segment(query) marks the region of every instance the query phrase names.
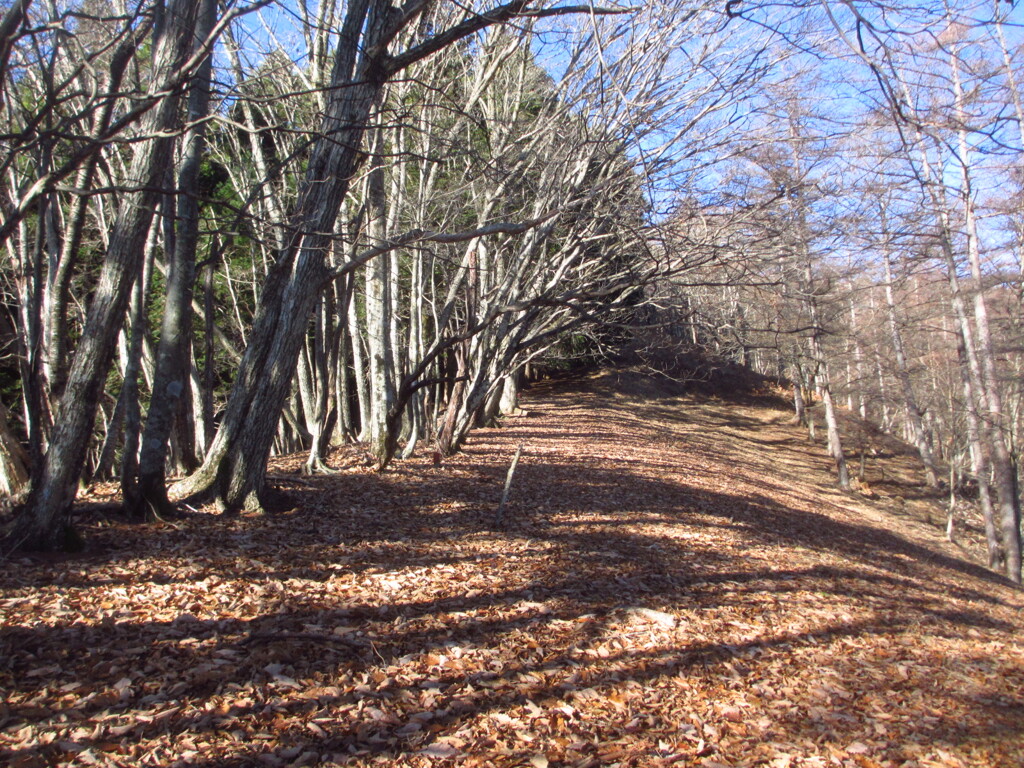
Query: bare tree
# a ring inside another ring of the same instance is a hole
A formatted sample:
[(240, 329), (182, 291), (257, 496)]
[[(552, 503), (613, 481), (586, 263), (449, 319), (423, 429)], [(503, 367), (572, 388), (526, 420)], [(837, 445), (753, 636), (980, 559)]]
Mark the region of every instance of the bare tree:
[(173, 146), (173, 132), (179, 123), (177, 87), (189, 62), (188, 54), (193, 41), (197, 4), (189, 0), (170, 0), (162, 28), (157, 30), (150, 91), (156, 103), (143, 119), (143, 140), (136, 144), (128, 177), (133, 188), (122, 200), (93, 297), (83, 338), (76, 349), (49, 446), (17, 524), (8, 539), (8, 546), (51, 549), (66, 546), (69, 528), (66, 518), (84, 461), (99, 398), (132, 286), (139, 275), (144, 246), (164, 169), (169, 165)]
[(279, 254), (262, 289), (256, 319), (229, 401), (223, 422), (201, 470), (173, 490), (178, 496), (211, 492), (223, 509), (260, 508), (266, 464), (278, 419), (287, 397), (308, 321), (321, 289), (331, 277), (326, 258), (340, 206), (360, 163), (363, 135), (386, 83), (398, 73), (445, 48), (488, 27), (524, 16), (549, 16), (583, 11), (576, 7), (542, 9), (525, 0), (518, 0), (479, 12), (467, 11), (451, 14), (447, 5), (437, 9), (431, 23), (406, 43), (400, 39), (429, 8), (426, 2), (415, 2), (398, 11), (385, 0), (357, 0), (347, 8), (337, 44), (322, 125), (310, 151), (308, 165), (295, 208), (290, 217), (288, 246)]

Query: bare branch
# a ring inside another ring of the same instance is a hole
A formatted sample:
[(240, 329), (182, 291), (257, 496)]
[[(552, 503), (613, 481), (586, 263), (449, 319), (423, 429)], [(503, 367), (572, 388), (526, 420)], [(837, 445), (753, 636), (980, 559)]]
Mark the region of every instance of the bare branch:
[[(385, 72), (392, 75), (462, 39), (493, 25), (502, 23), (517, 18), (543, 18), (555, 16), (576, 14), (611, 15), (635, 13), (636, 8), (598, 8), (590, 6), (565, 6), (546, 9), (533, 9), (529, 7), (530, 0), (516, 0), (483, 13), (475, 15), (432, 37), (402, 53), (385, 58)], [(382, 51), (377, 55), (384, 55)]]

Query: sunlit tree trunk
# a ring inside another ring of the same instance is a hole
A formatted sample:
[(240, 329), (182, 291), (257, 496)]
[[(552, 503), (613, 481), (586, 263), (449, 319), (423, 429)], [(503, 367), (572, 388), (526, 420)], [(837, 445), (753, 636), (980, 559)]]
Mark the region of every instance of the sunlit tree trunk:
[(989, 481), (990, 471), (990, 463), (987, 449), (982, 437), (982, 425), (978, 412), (976, 395), (966, 350), (966, 342), (962, 332), (957, 331), (956, 336), (960, 377), (964, 395), (969, 456), (973, 473), (977, 483), (979, 503), (981, 509), (986, 536), (989, 567), (998, 567), (1003, 556)]
[(954, 49), (949, 58), (951, 68), (958, 123), (957, 135), (958, 145), (957, 161), (960, 169), (960, 193), (967, 239), (967, 252), (973, 285), (973, 309), (981, 387), (985, 394), (986, 412), (984, 416), (989, 430), (1002, 536), (1005, 556), (1006, 573), (1014, 582), (1021, 583), (1022, 553), (1021, 549), (1020, 510), (1014, 461), (1007, 445), (1004, 430), (1001, 385), (998, 378), (982, 277), (979, 236), (970, 164), (972, 153), (967, 134), (963, 92), (958, 51)]
[[(372, 455), (380, 462), (384, 457), (388, 414), (395, 401), (395, 376), (392, 320), (395, 316), (395, 298), (392, 293), (396, 286), (392, 271), (393, 264), (388, 254), (374, 259), (367, 267), (365, 288), (366, 326), (370, 397), (369, 422), (366, 437)], [(371, 244), (376, 245), (385, 242), (389, 235), (383, 152), (383, 138), (379, 127), (374, 138), (367, 184), (368, 233)]]
[[(850, 479), (848, 467), (845, 457), (839, 425), (832, 394), (827, 362), (824, 357), (817, 331), (815, 330), (809, 338), (809, 342), (811, 353), (817, 364), (817, 381), (824, 409), (829, 451), (835, 463), (837, 474), (837, 481), (840, 487), (846, 490), (850, 490)], [(812, 323), (817, 327), (817, 313), (812, 299)]]
[[(855, 304), (851, 300), (850, 307), (850, 320), (852, 333), (853, 361), (853, 368), (856, 379), (856, 385), (854, 389), (856, 393), (856, 411), (862, 420), (867, 420), (868, 416), (867, 409), (867, 398), (865, 394), (865, 376), (863, 364), (863, 350), (857, 313), (855, 309)], [(855, 406), (851, 404), (851, 411)]]

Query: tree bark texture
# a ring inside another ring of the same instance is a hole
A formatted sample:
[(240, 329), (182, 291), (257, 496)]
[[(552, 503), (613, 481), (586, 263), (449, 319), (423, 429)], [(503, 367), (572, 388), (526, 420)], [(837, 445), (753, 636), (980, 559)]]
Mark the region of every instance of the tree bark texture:
[[(186, 390), (191, 366), (191, 312), (200, 221), (198, 194), (199, 170), (205, 144), (205, 119), (209, 112), (212, 59), (210, 54), (198, 70), (189, 95), (188, 118), (190, 127), (183, 140), (182, 162), (178, 178), (178, 194), (175, 237), (168, 270), (164, 311), (154, 377), (153, 394), (141, 443), (136, 496), (125, 500), (131, 514), (142, 517), (162, 516), (170, 512), (165, 485), (165, 468), (172, 430)], [(196, 48), (211, 33), (215, 19), (215, 0), (200, 0), (199, 15), (196, 27)]]
[[(6, 545), (50, 551), (75, 542), (68, 539), (68, 514), (81, 473), (96, 412), (132, 286), (141, 269), (146, 238), (158, 195), (157, 186), (172, 159), (173, 139), (168, 135), (179, 120), (177, 94), (166, 95), (146, 116), (142, 124), (144, 135), (163, 134), (140, 143), (134, 153), (128, 178), (136, 190), (124, 194), (88, 313), (85, 330), (75, 353), (49, 445), (30, 494)], [(171, 0), (167, 7), (166, 26), (156, 45), (152, 90), (161, 91), (168, 77), (179, 70), (192, 41), (198, 3), (194, 0)]]

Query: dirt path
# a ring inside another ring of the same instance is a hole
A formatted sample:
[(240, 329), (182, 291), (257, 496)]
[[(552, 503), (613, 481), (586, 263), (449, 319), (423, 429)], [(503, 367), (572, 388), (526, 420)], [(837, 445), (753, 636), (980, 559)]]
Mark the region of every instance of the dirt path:
[[(28, 558), (4, 564), (0, 573), (0, 748), (13, 765), (236, 765), (755, 766), (1019, 766), (1024, 764), (1024, 642), (1020, 639), (1022, 595), (942, 541), (935, 529), (899, 516), (900, 509), (834, 491), (821, 454), (788, 423), (788, 414), (770, 408), (668, 397), (657, 385), (608, 373), (587, 382), (537, 389), (504, 429), (476, 432), (466, 452), (436, 470), (421, 456), (381, 476), (351, 467), (338, 477), (286, 481), (297, 508), (266, 519), (196, 515), (175, 530), (94, 520), (87, 532), (96, 549), (84, 558), (60, 562)], [(508, 464), (519, 443), (525, 447), (503, 526), (493, 520)]]

